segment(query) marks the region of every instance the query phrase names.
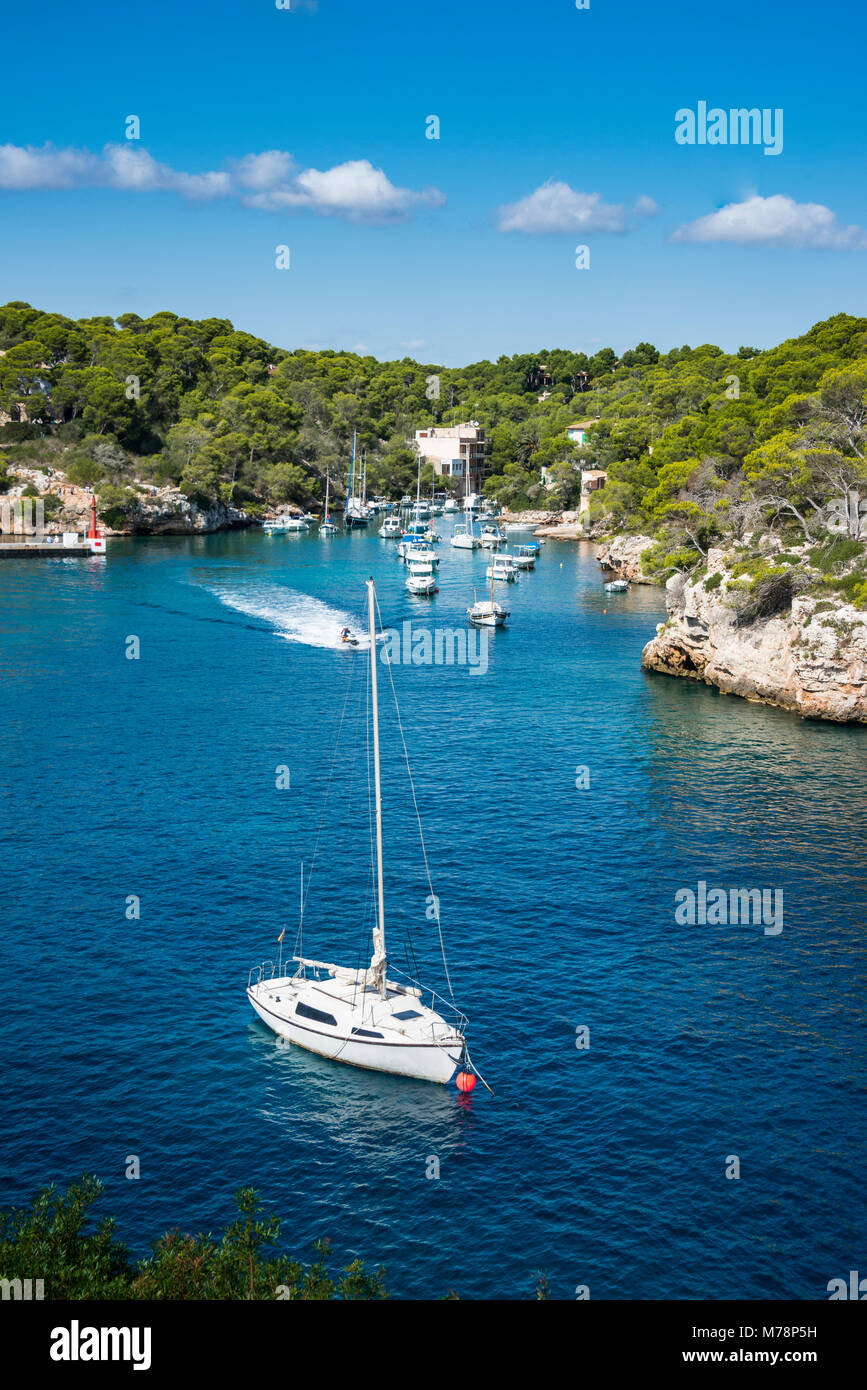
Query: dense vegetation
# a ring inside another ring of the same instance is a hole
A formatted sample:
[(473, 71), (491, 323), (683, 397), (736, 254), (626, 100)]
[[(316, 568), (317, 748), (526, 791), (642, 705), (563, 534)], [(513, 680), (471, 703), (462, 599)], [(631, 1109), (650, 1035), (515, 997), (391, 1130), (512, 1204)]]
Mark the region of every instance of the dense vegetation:
[(62, 1193), (51, 1187), (43, 1190), (29, 1208), (0, 1214), (0, 1278), (43, 1279), (46, 1299), (296, 1299), (305, 1300), (385, 1298), (382, 1268), (370, 1274), (357, 1259), (336, 1275), (328, 1269), (328, 1241), (316, 1242), (314, 1260), (306, 1266), (276, 1249), (281, 1224), (276, 1217), (264, 1215), (255, 1190), (248, 1188), (236, 1193), (237, 1218), (220, 1235), (168, 1232), (156, 1241), (149, 1256), (135, 1263), (116, 1235), (112, 1217), (92, 1222), (90, 1210), (103, 1188), (96, 1178), (86, 1177)]
[[(367, 456), (369, 491), (398, 495), (415, 483), (414, 429), (474, 417), (488, 428), (490, 473), (485, 491), (509, 508), (577, 505), (581, 463), (607, 468), (609, 484), (593, 500), (591, 517), (599, 530), (647, 532), (658, 542), (646, 563), (658, 574), (701, 571), (709, 547), (774, 533), (801, 563), (805, 546), (821, 550), (827, 583), (844, 582), (851, 598), (865, 585), (862, 549), (845, 557), (828, 549), (830, 509), (836, 507), (845, 538), (859, 543), (861, 522), (848, 494), (867, 490), (867, 320), (839, 314), (767, 352), (744, 346), (731, 355), (710, 344), (662, 352), (646, 341), (620, 357), (607, 347), (593, 356), (558, 349), (451, 368), (330, 351), (282, 350), (236, 329), (225, 319), (190, 320), (168, 313), (72, 320), (15, 302), (0, 310), (0, 408), (14, 419), (0, 430), (1, 460), (60, 467), (73, 482), (98, 488), (102, 515), (116, 524), (133, 510), (139, 483), (173, 483), (200, 503), (222, 498), (255, 513), (271, 503), (320, 501), (326, 472), (339, 484), (345, 477), (353, 430)], [(566, 438), (567, 424), (589, 417), (595, 421), (582, 448)], [(553, 488), (542, 485), (542, 467)]]
[[(43, 1189), (28, 1208), (0, 1213), (0, 1279), (43, 1280), (45, 1299), (242, 1300), (366, 1300), (387, 1298), (382, 1267), (370, 1273), (358, 1258), (336, 1273), (329, 1268), (329, 1240), (316, 1241), (312, 1263), (304, 1264), (277, 1249), (281, 1225), (277, 1216), (265, 1214), (254, 1188), (245, 1188), (235, 1194), (237, 1217), (220, 1235), (167, 1232), (153, 1243), (151, 1254), (134, 1262), (126, 1246), (117, 1238), (114, 1218), (93, 1219), (91, 1209), (104, 1190), (97, 1178), (85, 1176), (62, 1193), (53, 1186)], [(547, 1299), (550, 1292), (546, 1273), (536, 1271), (535, 1298)], [(452, 1300), (459, 1296), (450, 1290), (444, 1297)]]

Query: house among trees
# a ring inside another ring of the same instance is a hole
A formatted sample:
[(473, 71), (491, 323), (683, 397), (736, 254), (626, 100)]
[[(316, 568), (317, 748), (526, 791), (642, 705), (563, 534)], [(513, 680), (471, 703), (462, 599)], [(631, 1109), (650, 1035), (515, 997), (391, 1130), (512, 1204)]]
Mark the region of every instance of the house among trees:
[(485, 431), (476, 420), (449, 427), (431, 427), (416, 431), (414, 437), (416, 450), (424, 463), (431, 463), (436, 477), (460, 477), (463, 481), (462, 496), (481, 492), (487, 469), (486, 459), (487, 447)]
[(586, 444), (586, 440), (587, 432), (590, 427), (598, 423), (598, 418), (574, 422), (567, 426), (566, 432), (567, 436), (572, 442), (582, 446)]

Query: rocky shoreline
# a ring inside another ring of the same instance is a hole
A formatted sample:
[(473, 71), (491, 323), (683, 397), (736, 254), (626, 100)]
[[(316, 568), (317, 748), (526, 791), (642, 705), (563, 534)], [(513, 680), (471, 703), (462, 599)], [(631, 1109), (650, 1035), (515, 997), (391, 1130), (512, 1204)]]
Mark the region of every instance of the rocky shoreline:
[(796, 712), (805, 717), (841, 722), (867, 723), (867, 613), (842, 600), (802, 596), (793, 598), (790, 610), (763, 621), (743, 623), (728, 587), (737, 581), (725, 570), (722, 550), (709, 551), (707, 574), (696, 582), (686, 582), (680, 574), (672, 577), (665, 588), (669, 618), (642, 651), (644, 669), (701, 681), (721, 691)]
[[(173, 485), (159, 486), (135, 480), (131, 487), (136, 495), (135, 506), (121, 526), (111, 526), (100, 516), (100, 527), (109, 537), (207, 534), (250, 527), (265, 519), (275, 519), (281, 515), (302, 515), (302, 508), (289, 504), (283, 504), (255, 516), (229, 503), (215, 501), (202, 506)], [(54, 496), (63, 506), (45, 518), (44, 531), (46, 535), (60, 535), (65, 531), (87, 529), (91, 519), (92, 489), (72, 485), (61, 471), (13, 466), (8, 470), (17, 482), (2, 497), (11, 504), (26, 498), (24, 489), (35, 488), (41, 500)]]

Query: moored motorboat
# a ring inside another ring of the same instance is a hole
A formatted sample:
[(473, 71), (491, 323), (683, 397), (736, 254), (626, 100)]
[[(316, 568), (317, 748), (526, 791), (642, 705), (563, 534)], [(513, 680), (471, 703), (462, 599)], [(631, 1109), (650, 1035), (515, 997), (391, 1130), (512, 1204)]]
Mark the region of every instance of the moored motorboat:
[(511, 556), (496, 553), (492, 558), (491, 563), (486, 570), (486, 579), (508, 582), (516, 582), (519, 573)]
[(431, 595), (437, 591), (437, 583), (435, 558), (431, 555), (413, 555), (407, 561), (409, 572), (406, 582), (406, 587), (409, 592), (418, 595)]
[(504, 533), (495, 525), (491, 523), (482, 525), (479, 539), (482, 547), (493, 549), (498, 547), (506, 538)]

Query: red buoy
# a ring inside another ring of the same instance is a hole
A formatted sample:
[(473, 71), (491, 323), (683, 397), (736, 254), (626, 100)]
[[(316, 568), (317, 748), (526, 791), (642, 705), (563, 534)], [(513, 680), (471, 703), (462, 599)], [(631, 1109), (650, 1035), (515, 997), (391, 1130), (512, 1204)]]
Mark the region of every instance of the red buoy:
[(456, 1083), (459, 1090), (465, 1093), (472, 1091), (476, 1084), (476, 1076), (471, 1072), (459, 1072), (456, 1078)]

